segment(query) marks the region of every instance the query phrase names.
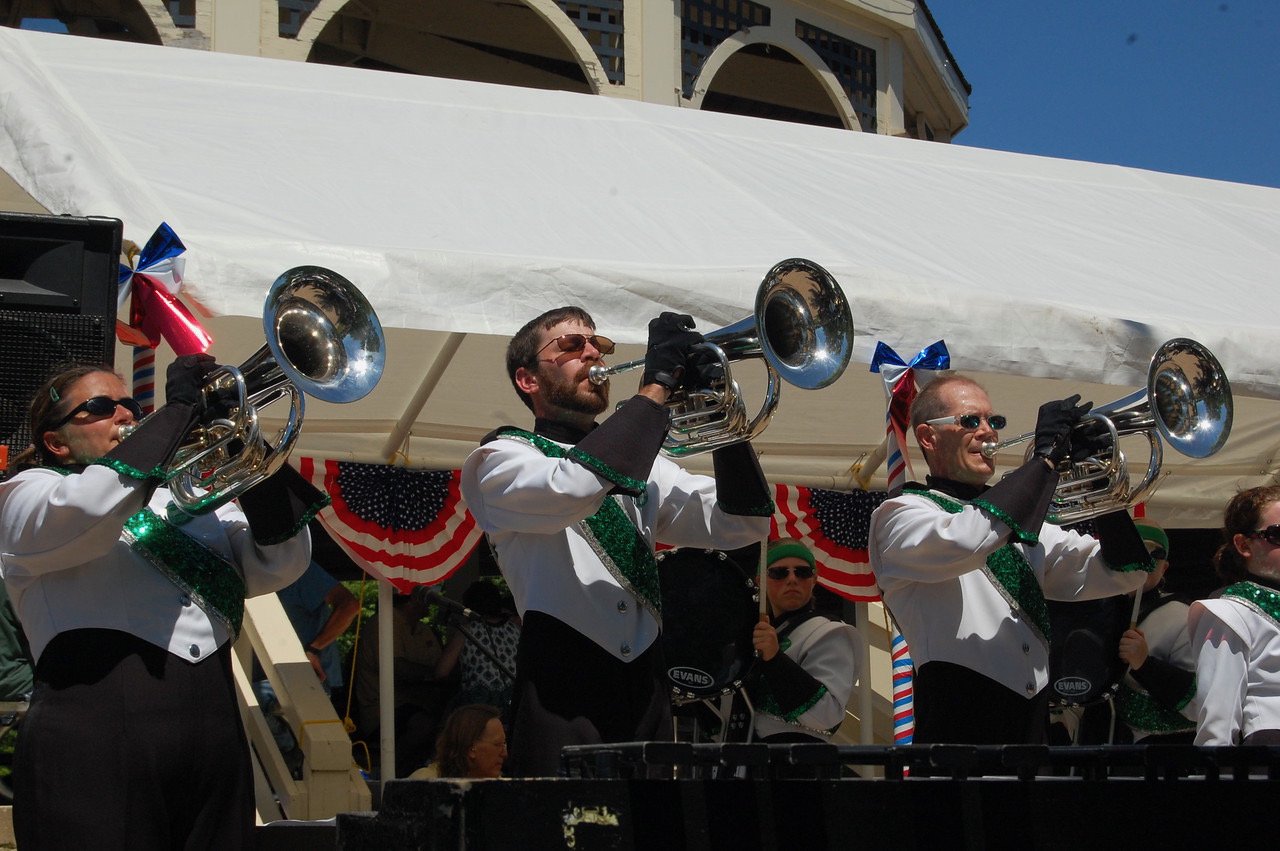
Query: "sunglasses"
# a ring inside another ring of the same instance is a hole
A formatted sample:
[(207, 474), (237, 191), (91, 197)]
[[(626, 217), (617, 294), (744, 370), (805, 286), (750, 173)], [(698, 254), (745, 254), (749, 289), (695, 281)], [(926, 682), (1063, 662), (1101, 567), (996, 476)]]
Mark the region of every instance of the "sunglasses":
[(1261, 538), (1273, 546), (1280, 546), (1280, 525), (1272, 525), (1264, 529), (1255, 531), (1250, 533), (1246, 533), (1246, 537), (1253, 538)]
[(992, 429), (998, 431), (1004, 429), (1007, 424), (1007, 419), (1004, 415), (993, 414), (985, 417), (978, 414), (964, 414), (936, 418), (924, 421), (928, 425), (956, 424), (965, 429), (977, 429), (981, 423), (985, 419)]
[(598, 335), (575, 334), (561, 335), (547, 342), (536, 354), (540, 354), (554, 344), (558, 346), (558, 351), (562, 353), (573, 353), (583, 351), (588, 340), (602, 355), (608, 355), (614, 352), (616, 345), (614, 341), (606, 337)]
[(124, 397), (117, 400), (107, 396), (94, 396), (79, 404), (63, 417), (50, 426), (50, 430), (56, 430), (70, 421), (82, 410), (96, 417), (106, 416), (113, 414), (117, 406), (122, 406), (128, 410), (137, 421), (143, 418), (143, 411), (141, 406), (133, 397)]
[(815, 571), (813, 567), (805, 566), (793, 567), (795, 568), (783, 567), (770, 567), (766, 569), (766, 573), (769, 578), (776, 581), (781, 581), (786, 579), (791, 572), (794, 572), (797, 579), (806, 580), (815, 577)]
[(1153, 561), (1159, 561), (1166, 560), (1168, 556), (1167, 551), (1163, 548), (1157, 547), (1150, 550), (1149, 553)]

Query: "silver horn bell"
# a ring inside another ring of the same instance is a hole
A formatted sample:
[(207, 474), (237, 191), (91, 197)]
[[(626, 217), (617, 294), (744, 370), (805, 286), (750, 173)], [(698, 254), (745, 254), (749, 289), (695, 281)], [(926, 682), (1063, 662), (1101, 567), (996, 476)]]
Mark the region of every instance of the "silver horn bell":
[[(1061, 479), (1052, 498), (1048, 519), (1057, 524), (1078, 522), (1137, 504), (1152, 494), (1160, 474), (1163, 460), (1162, 440), (1187, 457), (1202, 458), (1215, 454), (1226, 442), (1232, 427), (1233, 399), (1229, 382), (1221, 364), (1206, 347), (1194, 340), (1176, 337), (1159, 346), (1150, 363), (1146, 387), (1114, 402), (1092, 410), (1076, 428), (1092, 427), (1098, 421), (1109, 435), (1108, 448), (1079, 462), (1064, 463), (1060, 468)], [(1147, 469), (1138, 483), (1132, 483), (1127, 460), (1119, 445), (1120, 437), (1142, 434), (1150, 444)], [(1033, 440), (1034, 432), (1000, 443), (983, 444), (982, 453), (991, 458), (1001, 449)]]
[[(378, 383), (385, 365), (385, 336), (375, 312), (356, 286), (335, 272), (315, 265), (289, 269), (276, 279), (266, 297), (263, 315), (265, 344), (239, 367), (221, 366), (208, 376), (202, 391), (206, 399), (216, 397), (231, 408), (228, 417), (196, 426), (190, 431), (168, 468), (173, 503), (188, 514), (204, 513), (230, 501), (279, 470), (286, 461), (301, 433), (306, 395), (334, 403), (351, 403), (366, 396)], [(269, 439), (261, 433), (259, 410), (285, 397), (291, 402), (286, 424)]]
[[(802, 389), (818, 389), (830, 385), (842, 375), (852, 355), (854, 327), (847, 299), (834, 278), (817, 263), (795, 257), (775, 264), (757, 288), (754, 313), (738, 322), (705, 334), (699, 348), (719, 363), (721, 377), (694, 391), (674, 390), (667, 402), (672, 422), (663, 447), (664, 454), (677, 457), (700, 453), (754, 438), (766, 428), (778, 404), (782, 380)], [(750, 416), (730, 368), (732, 362), (756, 358), (764, 360), (767, 376), (765, 398), (755, 416)], [(645, 366), (642, 359), (610, 367), (592, 366), (589, 379), (600, 384), (613, 375)]]

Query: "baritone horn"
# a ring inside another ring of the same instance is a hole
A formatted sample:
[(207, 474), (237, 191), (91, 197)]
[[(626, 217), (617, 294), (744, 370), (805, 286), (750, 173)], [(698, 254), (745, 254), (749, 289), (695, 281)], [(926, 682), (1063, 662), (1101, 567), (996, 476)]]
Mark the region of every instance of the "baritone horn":
[[(1148, 371), (1147, 386), (1124, 398), (1090, 411), (1076, 428), (1098, 429), (1100, 423), (1106, 437), (1107, 448), (1080, 462), (1066, 462), (1060, 467), (1061, 479), (1052, 498), (1048, 519), (1055, 524), (1078, 522), (1137, 504), (1152, 494), (1162, 467), (1162, 440), (1186, 457), (1205, 458), (1221, 449), (1230, 434), (1233, 416), (1233, 399), (1229, 383), (1221, 364), (1205, 346), (1188, 338), (1174, 338), (1161, 345), (1153, 355)], [(1131, 482), (1127, 460), (1119, 445), (1119, 438), (1139, 434), (1149, 441), (1149, 457), (1146, 471), (1136, 484)], [(1034, 432), (1000, 443), (985, 443), (981, 452), (990, 459), (1002, 448), (1033, 440)]]
[[(207, 513), (245, 492), (283, 467), (302, 429), (306, 394), (333, 403), (351, 403), (367, 395), (380, 380), (385, 361), (385, 336), (375, 312), (357, 288), (336, 272), (315, 265), (288, 269), (275, 280), (266, 298), (262, 317), (266, 343), (239, 367), (221, 366), (208, 375), (201, 394), (228, 406), (228, 417), (199, 424), (190, 431), (167, 469), (174, 506), (188, 514)], [(263, 435), (258, 412), (268, 405), (287, 397), (290, 407), (285, 423), (270, 439)]]
[[(820, 389), (840, 378), (850, 360), (854, 336), (852, 316), (846, 297), (833, 277), (824, 268), (809, 260), (797, 258), (782, 261), (771, 268), (757, 289), (754, 313), (734, 324), (707, 333), (695, 348), (711, 361), (711, 372), (718, 375), (708, 386), (690, 391), (678, 387), (667, 401), (671, 419), (663, 450), (668, 456), (679, 457), (703, 452), (754, 438), (766, 428), (778, 404), (782, 380), (803, 389)], [(755, 416), (749, 416), (738, 385), (731, 373), (731, 362), (759, 358), (764, 361), (767, 375), (765, 398)], [(598, 384), (621, 372), (644, 367), (643, 359), (610, 367), (592, 366), (589, 379)]]

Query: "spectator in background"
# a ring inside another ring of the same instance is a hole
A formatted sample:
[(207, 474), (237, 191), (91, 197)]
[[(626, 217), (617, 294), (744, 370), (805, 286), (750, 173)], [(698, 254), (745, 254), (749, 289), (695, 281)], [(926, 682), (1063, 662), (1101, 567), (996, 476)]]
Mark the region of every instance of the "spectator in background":
[(501, 722), (499, 710), (492, 706), (480, 704), (463, 705), (452, 712), (444, 723), (436, 747), (436, 759), (430, 764), (412, 773), (408, 779), (464, 778), (471, 779), (491, 779), (500, 777), (507, 754), (506, 734)]
[(336, 641), (347, 629), (360, 611), (358, 601), (350, 592), (313, 560), (299, 580), (277, 593), (313, 668), (328, 694), (340, 689), (344, 683), (341, 660)]
[[(444, 650), (432, 627), (423, 621), (429, 610), (428, 587), (420, 586), (407, 595), (397, 594), (393, 599), (393, 657), (397, 766), (421, 765), (429, 758), (443, 712), (450, 696), (448, 684), (437, 679), (435, 670)], [(380, 726), (380, 690), (378, 629), (374, 623), (361, 630), (354, 682), (359, 713), (359, 732), (368, 741), (374, 741)]]
[(453, 703), (458, 706), (470, 704), (489, 704), (504, 712), (511, 702), (516, 664), (516, 651), (520, 635), (520, 623), (510, 592), (485, 579), (477, 579), (463, 593), (462, 604), (476, 614), (476, 618), (460, 621), (457, 614), (436, 670), (436, 678), (445, 679), (461, 664), (461, 684)]

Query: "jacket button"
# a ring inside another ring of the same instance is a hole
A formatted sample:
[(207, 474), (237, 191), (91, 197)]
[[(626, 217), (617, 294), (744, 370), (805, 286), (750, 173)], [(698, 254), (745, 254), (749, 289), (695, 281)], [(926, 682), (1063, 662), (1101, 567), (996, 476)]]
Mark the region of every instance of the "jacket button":
[(628, 608), (629, 608), (627, 602), (624, 600), (619, 600), (616, 607), (618, 612), (623, 613), (627, 612)]
[(189, 651), (190, 655), (194, 658), (199, 658), (201, 653), (200, 649), (197, 645), (193, 644), (189, 646)]
[(1028, 695), (1034, 695), (1036, 692), (1035, 686), (1033, 682), (1028, 682), (1025, 687)]
[(620, 651), (623, 656), (627, 656), (631, 654), (631, 648), (629, 643), (623, 642), (620, 647)]
[(192, 598), (188, 595), (182, 595), (180, 599), (181, 603), (183, 607), (189, 607), (192, 603)]
[(1024, 654), (1028, 654), (1030, 649), (1030, 644), (1024, 642), (1022, 646), (1022, 651), (1023, 649)]

